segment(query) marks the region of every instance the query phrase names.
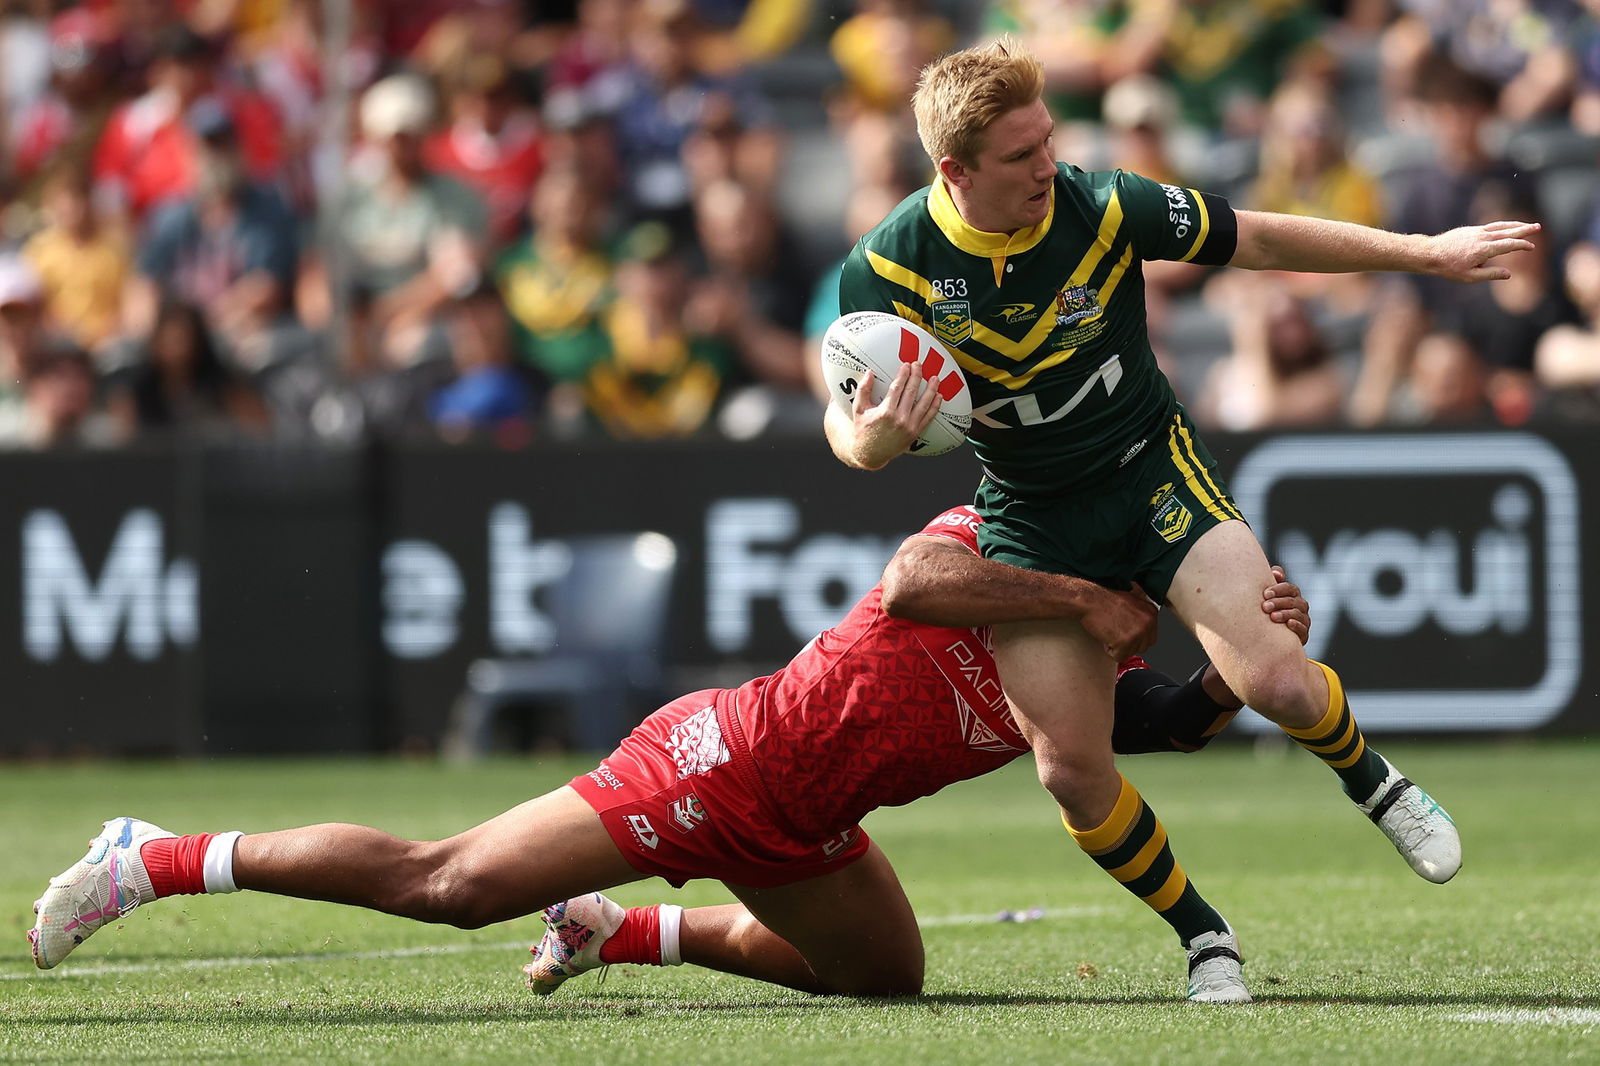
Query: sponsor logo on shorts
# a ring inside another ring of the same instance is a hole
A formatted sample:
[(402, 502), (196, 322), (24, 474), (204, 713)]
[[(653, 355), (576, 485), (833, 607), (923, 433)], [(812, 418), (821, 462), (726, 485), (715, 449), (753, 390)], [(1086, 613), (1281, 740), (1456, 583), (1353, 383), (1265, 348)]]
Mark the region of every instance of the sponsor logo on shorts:
[(822, 843), (820, 848), (824, 857), (824, 861), (830, 861), (850, 846), (856, 838), (859, 829), (852, 828)]
[(1148, 439), (1141, 439), (1129, 447), (1121, 456), (1118, 463), (1119, 468), (1125, 466), (1141, 452), (1146, 445)]
[(708, 820), (708, 814), (698, 797), (692, 791), (674, 801), (670, 806), (673, 827), (684, 834), (690, 832)]
[(619, 790), (625, 787), (624, 782), (613, 773), (603, 762), (596, 770), (591, 771), (586, 775), (599, 787)]
[(1193, 515), (1174, 494), (1173, 483), (1168, 483), (1161, 486), (1152, 496), (1150, 502), (1152, 509), (1151, 523), (1156, 532), (1168, 543), (1173, 543), (1185, 537), (1191, 528)]
[(632, 814), (625, 817), (625, 822), (634, 838), (641, 846), (653, 850), (657, 848), (659, 843), (659, 835), (646, 815), (638, 814)]

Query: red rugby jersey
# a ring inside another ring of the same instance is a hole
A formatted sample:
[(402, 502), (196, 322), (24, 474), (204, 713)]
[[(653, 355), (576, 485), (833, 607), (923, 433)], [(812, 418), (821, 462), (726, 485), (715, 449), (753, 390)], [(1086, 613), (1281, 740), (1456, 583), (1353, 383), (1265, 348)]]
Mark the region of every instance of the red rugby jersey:
[[(875, 587), (834, 627), (821, 633), (782, 669), (721, 696), (717, 714), (731, 759), (772, 805), (771, 813), (803, 839), (826, 837), (847, 829), (877, 807), (904, 804), (955, 782), (990, 772), (1029, 750), (1007, 708), (991, 651), (989, 629), (952, 629), (892, 618), (881, 609), (881, 587)], [(938, 515), (920, 533), (949, 537), (977, 552), (976, 530), (982, 519), (968, 506)]]

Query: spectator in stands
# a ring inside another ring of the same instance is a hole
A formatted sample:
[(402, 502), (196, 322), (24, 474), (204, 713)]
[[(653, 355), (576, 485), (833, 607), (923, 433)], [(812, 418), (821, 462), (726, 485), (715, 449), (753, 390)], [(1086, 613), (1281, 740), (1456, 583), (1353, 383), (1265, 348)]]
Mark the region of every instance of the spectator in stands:
[(558, 47), (546, 71), (547, 111), (562, 115), (614, 113), (627, 93), (630, 80), (629, 28), (638, 0), (578, 0), (575, 29)]
[(1584, 13), (1571, 30), (1568, 40), (1574, 74), (1574, 97), (1570, 110), (1570, 120), (1575, 130), (1590, 136), (1600, 135), (1600, 0), (1583, 0)]
[(1197, 406), (1197, 417), (1204, 423), (1235, 431), (1327, 425), (1337, 421), (1344, 403), (1346, 385), (1343, 372), (1303, 301), (1294, 296), (1276, 275), (1251, 276), (1233, 291), (1229, 319), (1233, 353), (1212, 365)]
[[(1435, 55), (1421, 84), (1422, 112), (1436, 155), (1430, 164), (1402, 177), (1390, 226), (1398, 232), (1438, 233), (1473, 222), (1480, 197), (1498, 197), (1503, 202), (1528, 204), (1536, 200), (1527, 178), (1488, 149), (1486, 128), (1493, 118), (1497, 94), (1495, 85), (1460, 68), (1445, 57)], [(1439, 315), (1448, 323), (1461, 304), (1483, 299), (1481, 293), (1431, 278), (1403, 275), (1385, 280), (1380, 287), (1364, 345), (1362, 367), (1351, 399), (1350, 418), (1358, 425), (1371, 426), (1388, 419), (1393, 392), (1406, 375), (1412, 351)]]
[(97, 145), (94, 166), (99, 192), (140, 220), (159, 203), (193, 192), (198, 173), (198, 146), (187, 117), (197, 105), (225, 110), (235, 129), (246, 171), (257, 180), (269, 181), (276, 177), (283, 161), (280, 124), (273, 107), (260, 96), (217, 79), (218, 48), (180, 23), (161, 32), (147, 92), (115, 110)]
[[(641, 0), (630, 31), (631, 62), (626, 89), (615, 114), (616, 142), (622, 168), (623, 192), (634, 218), (664, 218), (687, 231), (692, 225), (692, 180), (684, 158), (684, 147), (694, 133), (713, 119), (746, 143), (775, 138), (768, 102), (746, 77), (711, 77), (696, 67), (695, 52), (700, 26), (694, 9), (688, 0)], [(741, 155), (761, 154), (753, 143), (734, 149)]]
[(1404, 101), (1425, 94), (1433, 56), (1441, 53), (1458, 66), (1496, 86), (1496, 109), (1503, 118), (1519, 123), (1561, 111), (1571, 98), (1577, 66), (1569, 45), (1582, 12), (1576, 0), (1401, 0), (1402, 14), (1384, 34), (1381, 47), (1384, 82), (1398, 117), (1404, 113)]
[(812, 0), (693, 0), (694, 6), (707, 31), (699, 47), (700, 60), (705, 69), (712, 72), (729, 72), (751, 64), (771, 60), (792, 47), (800, 38), (807, 27), (813, 8)]
[(1378, 228), (1385, 222), (1381, 188), (1377, 180), (1353, 161), (1337, 105), (1324, 86), (1306, 78), (1287, 81), (1272, 96), (1260, 146), (1260, 169), (1248, 198), (1251, 209), (1334, 219)]
[(421, 144), (433, 120), (433, 98), (426, 84), (413, 76), (394, 75), (368, 88), (360, 103), (361, 132), (375, 152), (352, 168), (356, 171), (329, 218), (349, 258), (350, 279), (357, 289), (372, 295), (372, 321), (382, 337), (383, 358), (393, 366), (406, 366), (443, 349), (442, 328), (436, 319), (454, 296), (472, 291), (482, 276), (486, 219), (482, 202), (472, 190), (425, 167)]
[(1552, 408), (1557, 413), (1590, 421), (1600, 418), (1600, 238), (1599, 233), (1573, 247), (1565, 257), (1565, 290), (1581, 314), (1581, 322), (1554, 327), (1541, 339), (1536, 351), (1535, 368), (1540, 386), (1552, 391)]
[(518, 359), (549, 386), (552, 403), (569, 418), (582, 411), (581, 397), (576, 392), (594, 364), (607, 354), (607, 342), (601, 316), (611, 300), (612, 262), (602, 237), (604, 223), (600, 194), (576, 166), (562, 164), (546, 169), (534, 191), (529, 209), (533, 224), (530, 234), (501, 254), (494, 273), (515, 327)]
[(0, 447), (43, 449), (77, 446), (102, 447), (116, 443), (114, 428), (97, 403), (97, 385), (93, 362), (81, 349), (68, 345), (41, 351), (32, 361), (23, 383), (23, 407), (20, 420), (9, 426), (0, 426)]
[(503, 61), (491, 55), (460, 67), (445, 89), (451, 122), (428, 139), (424, 147), (424, 163), (434, 172), (450, 176), (475, 189), (487, 209), (489, 238), (497, 246), (514, 238), (522, 227), (529, 193), (544, 163), (541, 128), (536, 113), (520, 96)]
[(688, 260), (669, 226), (652, 220), (633, 227), (620, 244), (615, 279), (618, 297), (604, 316), (609, 354), (592, 368), (584, 386), (589, 413), (612, 436), (623, 440), (686, 436), (704, 427), (719, 399), (724, 378), (736, 367), (737, 358), (731, 347), (718, 337), (693, 325), (685, 310), (691, 288)]
[(44, 289), (36, 272), (25, 260), (13, 255), (0, 256), (0, 437), (17, 441), (26, 441), (34, 431), (27, 429), (29, 401), (27, 387), (38, 365), (60, 354), (78, 350), (70, 340), (48, 326), (44, 317)]
[(456, 302), (450, 314), (451, 355), (455, 368), (455, 379), (434, 393), (429, 402), (429, 413), (441, 437), (457, 440), (488, 433), (501, 445), (524, 444), (531, 436), (535, 397), (527, 375), (513, 363), (505, 306), (492, 286), (486, 284)]
[(275, 336), (286, 329), (298, 255), (296, 219), (275, 186), (249, 179), (232, 118), (216, 101), (204, 99), (189, 110), (188, 121), (196, 141), (194, 191), (165, 203), (152, 214), (138, 255), (139, 274), (130, 289), (129, 322), (142, 334), (154, 329), (155, 309), (163, 298), (174, 297), (201, 310), (207, 327), (230, 363), (255, 371), (282, 353)]
[(708, 186), (697, 196), (695, 222), (706, 269), (697, 283), (693, 312), (703, 328), (732, 342), (747, 379), (785, 391), (797, 392), (808, 388), (802, 335), (810, 278), (774, 205), (745, 186), (728, 180)]
[(1486, 423), (1491, 419), (1486, 370), (1482, 359), (1466, 339), (1456, 334), (1436, 332), (1425, 336), (1418, 344), (1407, 379), (1397, 399), (1397, 420), (1421, 425), (1452, 425)]
[(77, 346), (92, 352), (102, 349), (121, 332), (123, 292), (131, 274), (130, 252), (123, 228), (105, 221), (91, 199), (91, 180), (85, 169), (62, 163), (54, 169), (43, 185), (42, 204), (46, 225), (27, 242), (21, 253), (37, 273), (43, 287), (45, 312)]
[(922, 68), (954, 45), (954, 29), (946, 18), (928, 10), (925, 0), (856, 0), (855, 13), (841, 22), (828, 41), (830, 51), (844, 78), (844, 101), (851, 109), (884, 112), (904, 112)]
[(37, 200), (43, 176), (59, 167), (89, 168), (97, 144), (117, 102), (115, 92), (117, 71), (109, 23), (102, 13), (84, 6), (61, 11), (51, 22), (49, 52), (51, 75), (47, 91), (12, 111), (7, 122), (6, 148), (12, 178), (20, 184), (20, 198), (29, 204)]
[(1203, 0), (1181, 3), (1176, 0), (1130, 0), (1128, 23), (1118, 31), (1116, 46), (1105, 73), (1105, 85), (1136, 71), (1157, 74), (1175, 90), (1183, 122), (1198, 130), (1230, 137), (1253, 137), (1260, 129), (1267, 99), (1282, 77), (1314, 47), (1323, 26), (1323, 18), (1308, 0)]
[(140, 344), (139, 357), (131, 368), (113, 377), (107, 404), (123, 439), (154, 434), (205, 437), (225, 437), (240, 430), (263, 431), (267, 424), (266, 410), (254, 388), (219, 357), (200, 308), (170, 297), (159, 305), (150, 334)]

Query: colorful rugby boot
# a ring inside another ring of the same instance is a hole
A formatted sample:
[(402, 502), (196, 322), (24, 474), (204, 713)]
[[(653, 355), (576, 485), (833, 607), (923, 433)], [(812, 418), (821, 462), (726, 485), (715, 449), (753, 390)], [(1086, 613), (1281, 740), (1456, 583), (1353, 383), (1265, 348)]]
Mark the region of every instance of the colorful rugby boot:
[(540, 942), (530, 949), (534, 960), (523, 968), (526, 986), (537, 994), (548, 995), (570, 978), (605, 965), (600, 959), (600, 949), (622, 924), (626, 910), (597, 891), (556, 904), (545, 909), (546, 932)]
[(91, 841), (85, 857), (51, 881), (44, 894), (33, 904), (37, 922), (28, 934), (35, 963), (41, 969), (53, 968), (106, 923), (123, 917), (138, 906), (155, 898), (139, 849), (147, 841), (175, 836), (153, 825), (127, 816), (104, 822), (102, 832)]

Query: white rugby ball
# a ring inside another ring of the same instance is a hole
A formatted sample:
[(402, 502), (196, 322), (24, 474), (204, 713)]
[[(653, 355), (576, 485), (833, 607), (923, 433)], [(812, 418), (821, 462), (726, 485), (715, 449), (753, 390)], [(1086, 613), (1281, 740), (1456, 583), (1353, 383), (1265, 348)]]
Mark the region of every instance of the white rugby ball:
[(819, 357), (832, 402), (849, 412), (861, 379), (869, 368), (873, 373), (872, 404), (881, 402), (903, 363), (920, 364), (920, 376), (942, 395), (941, 408), (922, 435), (909, 449), (910, 454), (926, 456), (941, 455), (962, 445), (971, 427), (971, 395), (964, 375), (946, 348), (923, 327), (892, 314), (875, 311), (858, 311), (845, 314), (833, 322), (824, 334)]

